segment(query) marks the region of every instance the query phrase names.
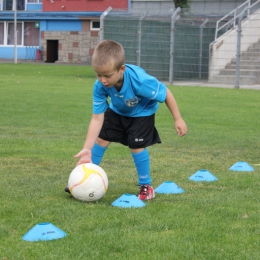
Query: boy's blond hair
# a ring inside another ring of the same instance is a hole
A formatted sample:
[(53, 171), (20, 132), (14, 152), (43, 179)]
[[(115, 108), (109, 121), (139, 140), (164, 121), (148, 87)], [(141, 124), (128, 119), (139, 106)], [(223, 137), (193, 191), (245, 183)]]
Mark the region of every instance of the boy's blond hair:
[(92, 64), (93, 68), (98, 68), (106, 66), (114, 66), (115, 70), (119, 70), (125, 62), (125, 57), (124, 50), (121, 44), (117, 42), (109, 40), (102, 40), (96, 47), (92, 57)]

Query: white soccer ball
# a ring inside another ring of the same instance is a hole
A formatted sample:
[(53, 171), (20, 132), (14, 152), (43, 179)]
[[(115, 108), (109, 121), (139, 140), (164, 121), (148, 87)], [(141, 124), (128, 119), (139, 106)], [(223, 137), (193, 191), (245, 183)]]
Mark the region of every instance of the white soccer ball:
[(105, 194), (107, 190), (108, 186), (108, 179), (106, 174), (104, 170), (100, 166), (90, 163), (86, 163), (80, 165), (73, 169), (69, 177), (68, 182), (68, 186), (71, 194), (75, 198), (81, 201), (91, 202), (92, 201), (96, 201), (102, 198)]

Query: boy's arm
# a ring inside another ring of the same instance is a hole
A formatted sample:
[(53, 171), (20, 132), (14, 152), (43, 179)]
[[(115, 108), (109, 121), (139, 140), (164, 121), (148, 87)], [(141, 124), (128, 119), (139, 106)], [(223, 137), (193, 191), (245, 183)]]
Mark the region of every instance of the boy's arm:
[(172, 115), (174, 119), (175, 124), (174, 122), (176, 133), (180, 136), (184, 136), (187, 132), (187, 128), (186, 124), (182, 118), (176, 102), (174, 97), (169, 89), (167, 87), (166, 98), (165, 102)]
[(74, 156), (76, 158), (80, 158), (77, 164), (78, 165), (79, 165), (83, 163), (87, 163), (91, 162), (91, 158), (92, 154), (91, 155), (91, 150), (95, 143), (97, 139), (103, 124), (104, 118), (104, 113), (100, 114), (93, 114), (89, 126), (85, 143), (84, 144), (83, 148), (79, 153)]

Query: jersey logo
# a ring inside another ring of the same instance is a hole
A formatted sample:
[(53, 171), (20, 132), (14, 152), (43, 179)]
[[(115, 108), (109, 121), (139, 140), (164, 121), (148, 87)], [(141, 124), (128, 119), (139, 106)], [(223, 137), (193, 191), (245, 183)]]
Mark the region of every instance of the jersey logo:
[(123, 98), (124, 96), (119, 94), (115, 94), (116, 97)]
[(134, 98), (133, 98), (125, 100), (126, 105), (129, 107), (133, 107), (137, 105), (138, 103), (138, 98), (136, 97)]

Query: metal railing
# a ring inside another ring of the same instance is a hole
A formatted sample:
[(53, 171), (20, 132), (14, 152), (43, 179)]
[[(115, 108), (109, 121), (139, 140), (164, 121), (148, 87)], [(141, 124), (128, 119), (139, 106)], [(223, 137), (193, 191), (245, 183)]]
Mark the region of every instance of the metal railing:
[[(247, 7), (247, 12), (245, 18), (248, 18), (251, 12), (251, 10), (256, 4), (260, 3), (260, 0), (256, 1), (255, 3), (251, 4), (251, 0), (248, 0), (242, 4), (232, 11), (217, 21), (216, 24), (215, 37), (215, 41), (218, 37), (218, 35), (219, 31), (226, 28), (227, 30), (235, 27), (240, 16), (240, 14), (245, 10), (243, 9)], [(225, 22), (224, 24), (220, 26), (221, 22), (222, 23)], [(229, 19), (227, 22), (224, 21), (228, 19)], [(230, 19), (228, 18), (232, 17), (234, 18)], [(239, 11), (240, 10), (242, 11)], [(230, 26), (231, 24), (231, 27)]]

